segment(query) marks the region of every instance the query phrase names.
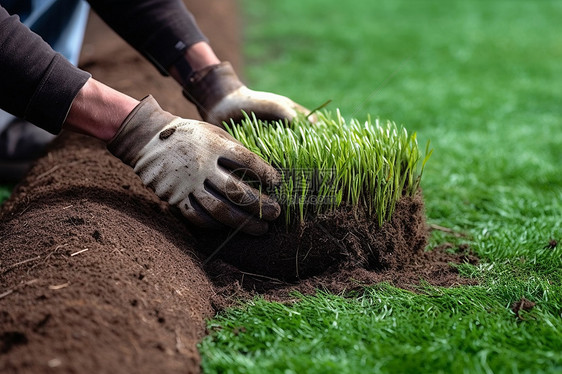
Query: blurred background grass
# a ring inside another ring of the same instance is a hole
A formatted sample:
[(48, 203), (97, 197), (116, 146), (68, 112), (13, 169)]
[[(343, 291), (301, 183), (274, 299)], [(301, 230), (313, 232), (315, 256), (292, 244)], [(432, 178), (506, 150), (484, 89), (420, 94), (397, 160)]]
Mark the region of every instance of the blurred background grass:
[(4, 202), (10, 195), (12, 190), (14, 186), (11, 184), (0, 184), (0, 203)]
[[(548, 246), (562, 239), (562, 222), (562, 126), (560, 83), (562, 72), (562, 37), (558, 24), (562, 16), (562, 1), (489, 1), (389, 0), (379, 1), (355, 0), (346, 2), (321, 0), (270, 2), (244, 0), (246, 77), (252, 88), (282, 93), (312, 108), (331, 98), (331, 109), (340, 108), (344, 116), (365, 119), (367, 114), (394, 121), (419, 134), (420, 145), (430, 138), (435, 150), (422, 180), (429, 222), (469, 234), (470, 239), (461, 239), (434, 231), (430, 244), (468, 242), (483, 261), (479, 266), (464, 265), (458, 268), (462, 275), (479, 278), (480, 286), (445, 289), (425, 288), (420, 296), (385, 286), (375, 286), (353, 300), (327, 295), (303, 299), (294, 306), (281, 306), (258, 300), (228, 313), (209, 323), (216, 331), (201, 344), (205, 372), (458, 372), (561, 372), (562, 245)], [(523, 297), (536, 303), (535, 308), (519, 320), (509, 308)]]

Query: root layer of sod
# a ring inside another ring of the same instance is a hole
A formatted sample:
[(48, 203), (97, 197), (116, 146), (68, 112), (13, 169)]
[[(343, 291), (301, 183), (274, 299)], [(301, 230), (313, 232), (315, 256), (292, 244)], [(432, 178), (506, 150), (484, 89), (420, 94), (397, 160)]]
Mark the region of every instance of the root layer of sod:
[(383, 282), (414, 291), (422, 283), (445, 287), (473, 283), (470, 279), (460, 277), (456, 264), (467, 263), (476, 264), (478, 260), (465, 245), (453, 254), (449, 243), (426, 251), (428, 234), (421, 195), (412, 198), (404, 197), (399, 201), (392, 219), (380, 227), (371, 219), (357, 216), (351, 212), (341, 209), (306, 222), (288, 231), (282, 223), (274, 224), (267, 235), (257, 238), (246, 234), (228, 235), (207, 235), (200, 233), (196, 235), (198, 249), (207, 257), (205, 268), (219, 295), (213, 299), (213, 305), (219, 309), (230, 306), (238, 300), (248, 298), (258, 293), (270, 300), (287, 300), (294, 291), (306, 294), (314, 294), (318, 289), (339, 294), (360, 289), (365, 286)]
[(391, 220), (380, 227), (373, 220), (358, 212), (342, 208), (330, 213), (320, 215), (314, 219), (295, 225), (289, 229), (282, 223), (277, 222), (271, 225), (269, 232), (265, 236), (256, 237), (244, 234), (239, 234), (231, 238), (227, 235), (201, 235), (199, 239), (203, 250), (219, 248), (221, 252), (214, 254), (245, 272), (290, 282), (326, 273), (333, 273), (346, 269), (362, 268), (378, 272), (391, 270), (398, 270), (422, 254), (427, 243), (428, 232), (425, 222), (422, 197), (418, 195), (414, 198), (404, 197), (400, 200)]

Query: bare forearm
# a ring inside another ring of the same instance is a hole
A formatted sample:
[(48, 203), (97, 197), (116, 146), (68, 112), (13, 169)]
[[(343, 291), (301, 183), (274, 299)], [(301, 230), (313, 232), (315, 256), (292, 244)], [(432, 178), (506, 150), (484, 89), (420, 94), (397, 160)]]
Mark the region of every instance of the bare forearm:
[(95, 137), (106, 142), (113, 138), (118, 129), (130, 112), (138, 105), (139, 101), (131, 97), (117, 91), (92, 78), (90, 78), (78, 93), (72, 104), (64, 125), (65, 129), (82, 133)]

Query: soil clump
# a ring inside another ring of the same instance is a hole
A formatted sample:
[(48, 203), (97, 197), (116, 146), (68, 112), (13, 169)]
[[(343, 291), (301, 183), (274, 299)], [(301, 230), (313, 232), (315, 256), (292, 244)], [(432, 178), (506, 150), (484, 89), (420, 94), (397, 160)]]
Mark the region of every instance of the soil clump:
[(511, 309), (516, 316), (518, 320), (522, 321), (526, 319), (522, 316), (521, 311), (528, 312), (532, 310), (536, 305), (536, 303), (529, 300), (523, 297), (521, 299), (513, 303)]

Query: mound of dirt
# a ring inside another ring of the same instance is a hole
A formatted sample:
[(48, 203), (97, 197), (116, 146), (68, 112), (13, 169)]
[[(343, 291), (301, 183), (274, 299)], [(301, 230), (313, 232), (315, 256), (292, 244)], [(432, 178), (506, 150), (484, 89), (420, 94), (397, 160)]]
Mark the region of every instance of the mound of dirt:
[[(41, 158), (3, 206), (0, 215), (0, 373), (46, 372), (53, 368), (59, 372), (104, 373), (126, 372), (145, 373), (200, 372), (200, 364), (196, 344), (205, 333), (205, 320), (215, 315), (210, 302), (214, 292), (200, 263), (191, 251), (193, 245), (190, 232), (153, 193), (145, 189), (131, 170), (109, 155), (102, 144), (92, 139), (74, 134), (66, 134), (57, 139), (45, 157)], [(170, 78), (166, 79), (92, 13), (89, 20), (80, 65), (97, 79), (138, 99), (152, 93), (164, 109), (187, 118), (199, 118), (196, 109), (184, 99), (177, 84)], [(239, 45), (240, 41), (236, 2), (220, 0), (184, 0), (221, 59), (231, 61), (236, 68), (240, 65)]]
[[(403, 199), (392, 222), (380, 230), (367, 221), (357, 221), (344, 211), (308, 224), (291, 234), (275, 224), (271, 233), (261, 239), (239, 236), (227, 241), (214, 232), (215, 241), (201, 241), (202, 232), (190, 226), (172, 209), (143, 186), (134, 172), (108, 153), (103, 144), (85, 136), (67, 133), (58, 137), (44, 157), (39, 160), (0, 210), (0, 372), (45, 372), (54, 369), (64, 372), (200, 372), (196, 343), (205, 335), (205, 320), (237, 300), (261, 293), (271, 300), (286, 300), (294, 290), (309, 294), (319, 289), (340, 292), (383, 281), (410, 289), (422, 279), (432, 284), (445, 286), (466, 283), (449, 263), (475, 260), (470, 254), (452, 255), (443, 248), (424, 253), (427, 235), (421, 198)], [(94, 17), (91, 21), (82, 63), (96, 78), (138, 98), (151, 92), (166, 110), (189, 118), (197, 118), (196, 110), (183, 98), (174, 81), (162, 79), (153, 67), (115, 36)], [(234, 22), (235, 2), (231, 1), (186, 1), (222, 58), (239, 65), (237, 26)]]
[(214, 316), (210, 301), (214, 291), (199, 262), (190, 250), (194, 246), (189, 230), (169, 213), (169, 207), (163, 204), (141, 184), (129, 168), (108, 154), (103, 145), (90, 138), (74, 134), (64, 134), (55, 141), (47, 156), (38, 162), (2, 209), (0, 229), (3, 245), (0, 254), (0, 280), (2, 285), (0, 303), (0, 372), (17, 372), (23, 368), (32, 372), (42, 372), (51, 367), (77, 372), (107, 372), (124, 370), (140, 373), (198, 371), (199, 359), (196, 343), (205, 333), (204, 319)]

